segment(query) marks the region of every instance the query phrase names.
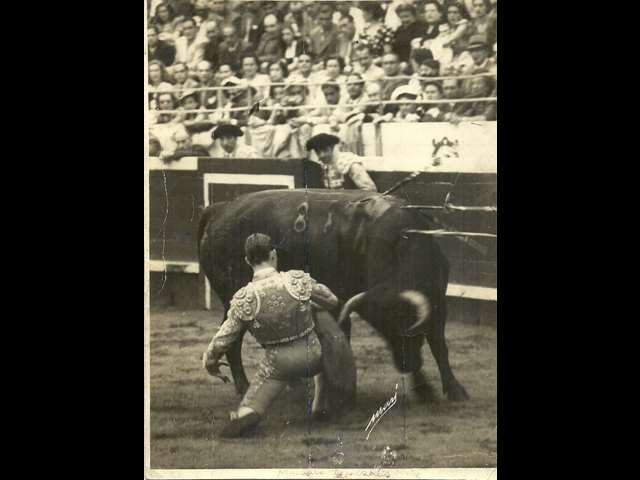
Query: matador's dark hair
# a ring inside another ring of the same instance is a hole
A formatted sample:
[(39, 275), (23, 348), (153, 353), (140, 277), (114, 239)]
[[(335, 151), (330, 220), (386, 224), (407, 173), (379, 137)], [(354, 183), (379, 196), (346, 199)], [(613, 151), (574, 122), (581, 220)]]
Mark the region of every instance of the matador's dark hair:
[(275, 249), (269, 236), (261, 233), (255, 233), (246, 238), (245, 244), (245, 255), (248, 261), (252, 265), (257, 265), (269, 259), (270, 252)]

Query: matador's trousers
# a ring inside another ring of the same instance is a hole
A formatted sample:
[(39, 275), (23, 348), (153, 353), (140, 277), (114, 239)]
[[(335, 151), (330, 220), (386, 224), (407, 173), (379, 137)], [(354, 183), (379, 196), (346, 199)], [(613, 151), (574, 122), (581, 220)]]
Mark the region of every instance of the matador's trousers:
[(314, 376), (322, 371), (322, 356), (320, 342), (314, 330), (309, 335), (293, 341), (281, 344), (265, 346), (264, 356), (259, 365), (258, 370), (245, 395), (240, 405), (251, 408), (263, 416), (272, 402), (284, 389), (290, 381), (304, 377), (310, 377)]

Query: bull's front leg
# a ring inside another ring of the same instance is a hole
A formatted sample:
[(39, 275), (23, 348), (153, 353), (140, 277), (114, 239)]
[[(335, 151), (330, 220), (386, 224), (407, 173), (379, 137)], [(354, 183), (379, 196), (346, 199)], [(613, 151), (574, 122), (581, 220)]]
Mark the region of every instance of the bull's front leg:
[(227, 351), (226, 356), (233, 377), (236, 390), (239, 395), (244, 395), (249, 387), (249, 383), (244, 370), (242, 362), (242, 357), (241, 353), (244, 334), (247, 331), (243, 331), (235, 342), (231, 346), (229, 350)]

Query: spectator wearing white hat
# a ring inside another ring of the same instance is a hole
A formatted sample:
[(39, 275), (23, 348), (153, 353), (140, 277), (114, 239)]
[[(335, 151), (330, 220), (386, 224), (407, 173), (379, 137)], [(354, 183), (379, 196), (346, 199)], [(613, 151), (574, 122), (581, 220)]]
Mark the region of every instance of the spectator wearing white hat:
[(393, 122), (419, 122), (422, 115), (422, 113), (418, 111), (419, 104), (415, 103), (419, 98), (421, 94), (420, 90), (414, 86), (410, 85), (403, 85), (394, 90), (391, 96), (391, 101), (398, 102), (399, 107), (397, 112), (393, 118)]

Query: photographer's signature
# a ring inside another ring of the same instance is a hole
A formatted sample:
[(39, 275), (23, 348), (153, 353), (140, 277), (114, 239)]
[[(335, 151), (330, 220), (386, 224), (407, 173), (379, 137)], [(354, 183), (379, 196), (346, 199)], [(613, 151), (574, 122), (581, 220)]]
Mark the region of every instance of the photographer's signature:
[(365, 429), (365, 431), (367, 434), (366, 439), (368, 439), (371, 433), (384, 414), (385, 414), (396, 404), (397, 400), (397, 396), (398, 384), (395, 384), (395, 392), (393, 396), (381, 407), (373, 414), (370, 420)]

